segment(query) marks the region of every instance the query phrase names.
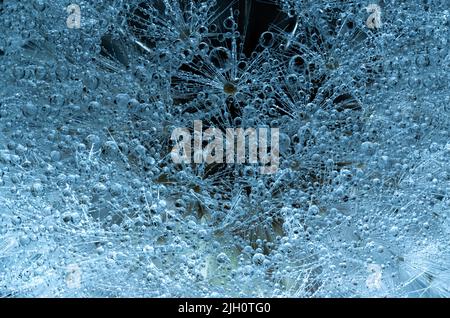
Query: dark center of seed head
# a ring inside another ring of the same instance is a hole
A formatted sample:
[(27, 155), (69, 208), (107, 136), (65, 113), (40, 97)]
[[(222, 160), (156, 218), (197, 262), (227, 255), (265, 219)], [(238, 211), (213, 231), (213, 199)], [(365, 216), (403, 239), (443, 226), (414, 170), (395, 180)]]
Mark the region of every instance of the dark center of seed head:
[(236, 93), (237, 92), (237, 88), (235, 84), (230, 82), (226, 82), (228, 83), (225, 83), (223, 89), (226, 94), (232, 95)]

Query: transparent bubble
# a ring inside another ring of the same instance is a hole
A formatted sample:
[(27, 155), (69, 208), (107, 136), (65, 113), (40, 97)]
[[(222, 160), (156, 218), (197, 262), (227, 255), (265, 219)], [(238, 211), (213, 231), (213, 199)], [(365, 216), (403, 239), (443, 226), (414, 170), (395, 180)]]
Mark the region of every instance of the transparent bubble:
[(19, 80), (24, 78), (25, 76), (25, 69), (23, 67), (17, 66), (13, 69), (13, 75), (16, 80)]
[(299, 55), (296, 55), (292, 57), (289, 62), (289, 68), (291, 72), (296, 73), (302, 73), (306, 70), (306, 66), (305, 61), (303, 57)]
[(24, 116), (31, 117), (36, 115), (38, 111), (37, 107), (34, 103), (30, 102), (29, 102), (22, 107), (22, 112)]
[(84, 84), (88, 89), (92, 89), (93, 90), (98, 88), (99, 86), (100, 81), (98, 77), (94, 74), (90, 72), (87, 72), (84, 78)]
[(223, 72), (227, 71), (231, 68), (232, 64), (231, 57), (229, 50), (223, 47), (219, 47), (211, 50), (209, 54), (209, 60), (213, 66), (217, 68), (219, 71)]
[(428, 55), (426, 54), (420, 54), (420, 55), (416, 57), (415, 62), (417, 66), (421, 67), (425, 67), (430, 66), (430, 59)]
[(228, 30), (232, 30), (236, 29), (237, 25), (232, 17), (229, 17), (225, 19), (223, 23), (224, 28)]
[(266, 31), (268, 32), (264, 32), (260, 37), (259, 44), (264, 48), (269, 48), (273, 46), (275, 39), (274, 33)]

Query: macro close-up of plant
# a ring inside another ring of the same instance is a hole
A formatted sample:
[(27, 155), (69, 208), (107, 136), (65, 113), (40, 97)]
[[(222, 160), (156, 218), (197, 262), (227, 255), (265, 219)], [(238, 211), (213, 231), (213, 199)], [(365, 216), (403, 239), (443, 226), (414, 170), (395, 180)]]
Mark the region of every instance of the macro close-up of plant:
[(0, 297), (265, 297), (274, 298), (337, 297), (450, 297), (450, 277), (450, 8), (444, 0), (0, 0)]

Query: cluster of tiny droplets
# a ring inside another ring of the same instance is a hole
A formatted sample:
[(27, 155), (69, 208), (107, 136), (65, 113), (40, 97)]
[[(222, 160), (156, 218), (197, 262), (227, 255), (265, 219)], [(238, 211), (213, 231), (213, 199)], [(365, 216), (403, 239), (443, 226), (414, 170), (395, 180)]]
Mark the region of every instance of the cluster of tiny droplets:
[[(287, 0), (253, 1), (195, 0), (57, 0), (0, 0), (0, 237), (0, 297), (35, 296), (81, 297), (356, 297), (450, 297), (450, 223), (450, 94), (449, 13), (446, 0), (403, 1)], [(280, 167), (274, 175), (261, 175), (257, 165), (219, 164), (174, 164), (170, 158), (172, 130), (179, 127), (193, 128), (193, 120), (201, 120), (205, 127), (275, 127), (280, 129)], [(81, 28), (68, 28), (68, 5), (80, 6)], [(374, 4), (381, 15), (382, 24), (372, 28), (368, 23)]]

